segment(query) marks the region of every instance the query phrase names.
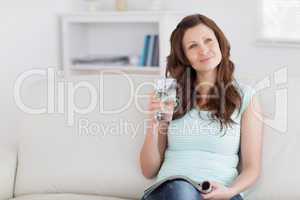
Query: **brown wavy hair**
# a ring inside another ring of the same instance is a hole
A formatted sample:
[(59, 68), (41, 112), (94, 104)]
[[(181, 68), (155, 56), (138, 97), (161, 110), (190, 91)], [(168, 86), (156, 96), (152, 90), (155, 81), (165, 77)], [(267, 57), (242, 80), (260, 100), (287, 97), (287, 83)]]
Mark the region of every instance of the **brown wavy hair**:
[(213, 120), (219, 121), (221, 126), (221, 130), (235, 122), (231, 118), (231, 114), (238, 108), (240, 112), (241, 104), (241, 98), (237, 85), (233, 75), (234, 73), (234, 64), (230, 59), (230, 45), (224, 34), (214, 21), (203, 15), (199, 14), (195, 14), (184, 17), (172, 33), (170, 38), (171, 48), (170, 54), (168, 55), (167, 60), (166, 77), (171, 77), (176, 79), (178, 84), (177, 91), (178, 104), (173, 115), (173, 119), (177, 119), (183, 116), (195, 106), (197, 108), (197, 102), (202, 100), (201, 94), (195, 89), (196, 85), (197, 77), (195, 69), (192, 68), (184, 52), (182, 43), (183, 37), (187, 29), (191, 28), (200, 24), (204, 24), (212, 30), (217, 38), (222, 56), (221, 62), (216, 67), (217, 73), (215, 85), (208, 90), (208, 97), (212, 97), (214, 98), (209, 98), (205, 106), (212, 114), (211, 116)]

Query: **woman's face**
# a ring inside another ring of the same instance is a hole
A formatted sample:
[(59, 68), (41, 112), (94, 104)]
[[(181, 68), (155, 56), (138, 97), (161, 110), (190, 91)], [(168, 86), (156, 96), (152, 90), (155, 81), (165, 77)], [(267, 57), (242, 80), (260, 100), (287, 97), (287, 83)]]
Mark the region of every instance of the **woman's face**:
[(210, 28), (203, 24), (196, 25), (198, 26), (187, 29), (184, 35), (182, 43), (185, 54), (191, 65), (197, 72), (205, 72), (210, 71), (215, 69), (221, 61), (222, 57), (222, 53), (221, 53), (218, 41), (214, 33)]

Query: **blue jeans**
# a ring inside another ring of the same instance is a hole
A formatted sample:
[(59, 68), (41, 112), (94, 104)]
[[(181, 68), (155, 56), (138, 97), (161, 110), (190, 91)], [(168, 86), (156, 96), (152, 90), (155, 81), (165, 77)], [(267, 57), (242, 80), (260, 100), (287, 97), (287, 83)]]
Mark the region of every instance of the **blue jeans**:
[[(175, 180), (167, 181), (161, 185), (149, 194), (145, 194), (142, 198), (141, 200), (202, 200), (202, 198), (201, 194), (193, 185), (188, 182), (184, 180), (177, 179)], [(233, 200), (243, 200), (241, 196), (237, 195), (230, 199)]]

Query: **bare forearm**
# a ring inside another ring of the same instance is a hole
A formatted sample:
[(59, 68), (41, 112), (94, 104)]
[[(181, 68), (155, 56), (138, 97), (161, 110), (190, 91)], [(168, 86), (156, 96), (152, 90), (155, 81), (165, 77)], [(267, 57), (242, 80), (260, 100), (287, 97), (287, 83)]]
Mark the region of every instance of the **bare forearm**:
[(152, 178), (158, 169), (160, 162), (160, 158), (159, 149), (158, 151), (156, 140), (152, 134), (147, 133), (146, 137), (145, 142), (141, 151), (140, 156), (140, 162), (143, 174), (144, 174), (144, 176), (148, 178)]
[(234, 182), (229, 188), (231, 191), (233, 195), (233, 196), (240, 193), (244, 191), (254, 184), (258, 178), (259, 176), (259, 170), (250, 168), (242, 170), (241, 174), (238, 176)]
[(140, 157), (140, 161), (142, 170), (145, 177), (150, 178), (154, 177), (157, 173), (159, 169), (163, 159), (164, 153), (166, 146), (166, 128), (160, 125), (160, 127), (150, 126), (147, 130), (145, 141), (141, 151)]

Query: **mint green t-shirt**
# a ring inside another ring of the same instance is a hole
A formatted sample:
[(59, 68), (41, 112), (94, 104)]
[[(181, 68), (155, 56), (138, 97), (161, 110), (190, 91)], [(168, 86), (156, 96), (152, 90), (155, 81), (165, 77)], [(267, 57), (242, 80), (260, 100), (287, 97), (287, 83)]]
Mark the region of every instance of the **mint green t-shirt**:
[(225, 132), (225, 127), (221, 133), (220, 128), (220, 122), (211, 120), (210, 111), (202, 111), (195, 108), (186, 113), (183, 117), (171, 121), (168, 130), (168, 145), (165, 154), (165, 158), (155, 181), (159, 181), (170, 176), (179, 175), (184, 175), (198, 182), (202, 182), (203, 180), (216, 181), (228, 187), (238, 175), (237, 166), (239, 162), (239, 158), (238, 154), (240, 145), (240, 128), (242, 115), (248, 106), (255, 92), (253, 88), (245, 85), (237, 85), (242, 98), (242, 103), (241, 112), (237, 109), (232, 115), (231, 117), (236, 123), (227, 128), (226, 133)]

